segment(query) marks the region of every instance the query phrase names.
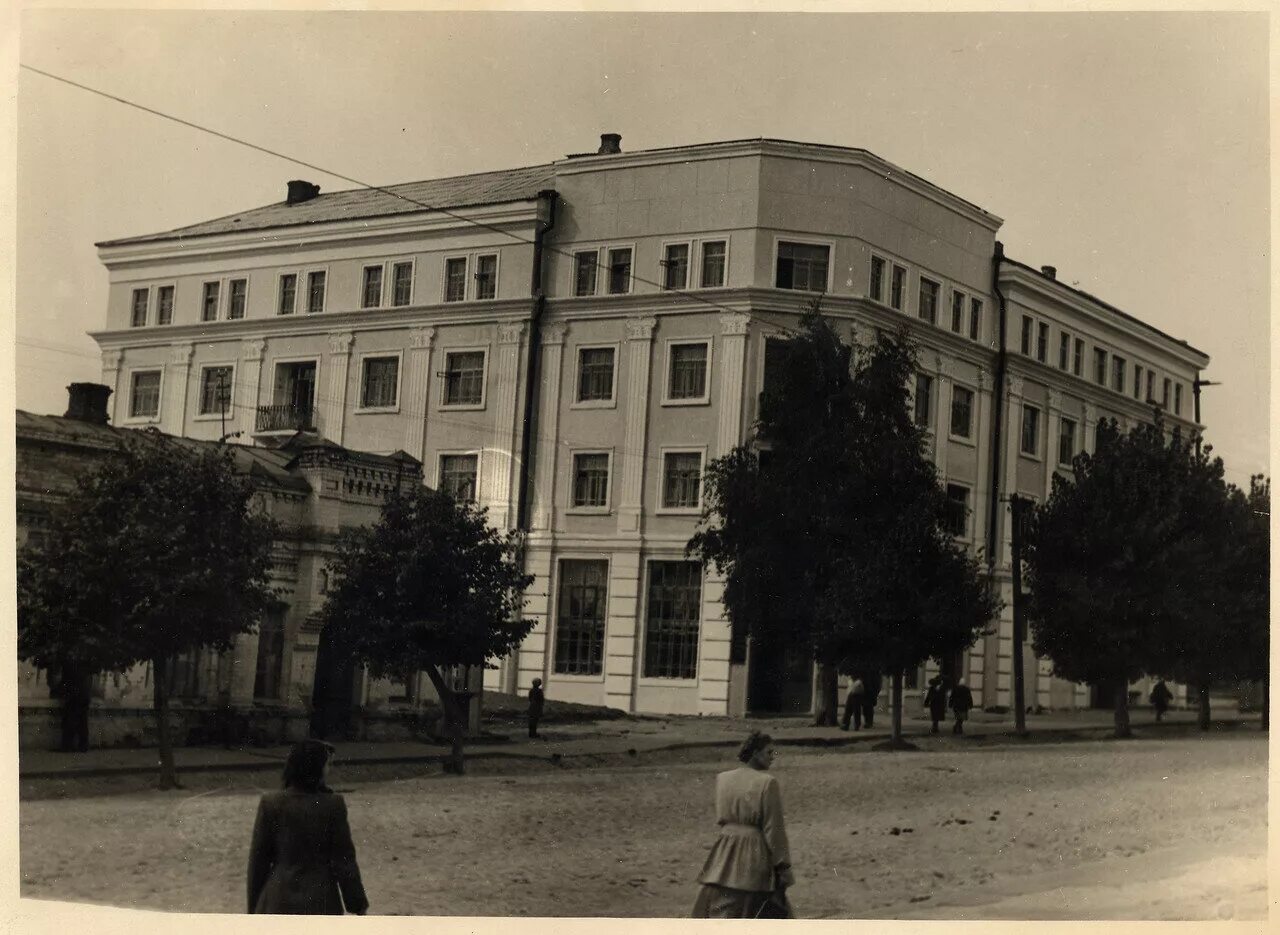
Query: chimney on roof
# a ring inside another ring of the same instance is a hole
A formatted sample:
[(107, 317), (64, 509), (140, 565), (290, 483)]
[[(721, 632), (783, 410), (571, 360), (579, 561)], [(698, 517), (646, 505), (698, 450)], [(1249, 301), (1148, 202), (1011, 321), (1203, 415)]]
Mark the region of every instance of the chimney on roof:
[(286, 204), (291, 206), (303, 203), (316, 197), (320, 192), (320, 186), (303, 180), (292, 180), (287, 183), (287, 193)]
[(1043, 275), (1050, 279), (1056, 280), (1056, 267), (1049, 265), (1045, 265), (1040, 268)]
[(107, 404), (108, 398), (113, 392), (109, 386), (94, 383), (78, 382), (70, 384), (67, 388), (69, 395), (69, 406), (63, 417), (94, 424), (105, 425), (109, 422)]
[(621, 135), (614, 133), (606, 133), (601, 135), (601, 144), (597, 154), (617, 154), (621, 153)]

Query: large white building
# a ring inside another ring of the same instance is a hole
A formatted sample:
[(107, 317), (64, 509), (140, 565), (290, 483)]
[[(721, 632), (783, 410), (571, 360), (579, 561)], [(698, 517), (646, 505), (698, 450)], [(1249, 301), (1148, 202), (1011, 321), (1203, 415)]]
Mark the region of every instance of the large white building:
[[(1041, 270), (1004, 258), (995, 238), (1002, 219), (864, 150), (759, 139), (626, 153), (606, 134), (599, 151), (539, 166), (367, 190), (323, 193), (304, 182), (290, 182), (286, 201), (175, 230), (98, 244), (111, 281), (105, 329), (93, 335), (103, 350), (103, 382), (115, 389), (113, 421), (207, 439), (238, 430), (242, 440), (270, 446), (306, 427), (349, 449), (408, 453), (424, 463), (424, 480), (486, 504), (495, 525), (528, 528), (527, 570), (536, 575), (527, 610), (538, 625), (517, 654), (489, 675), (489, 686), (523, 691), (539, 676), (553, 697), (646, 712), (722, 714), (756, 710), (808, 710), (813, 698), (812, 666), (804, 656), (735, 642), (721, 602), (723, 582), (683, 555), (700, 510), (702, 465), (751, 437), (768, 338), (789, 327), (820, 292), (823, 311), (856, 341), (905, 322), (924, 351), (914, 391), (917, 417), (932, 429), (933, 457), (954, 501), (956, 536), (988, 554), (1009, 603), (1008, 494), (1042, 498), (1076, 451), (1092, 447), (1100, 418), (1131, 425), (1161, 407), (1171, 423), (1192, 429), (1192, 389), (1207, 355)], [(1011, 695), (1011, 622), (1007, 608), (988, 636), (949, 666), (967, 675), (982, 705), (1008, 706)], [(1089, 704), (1089, 688), (1059, 681), (1027, 651), (1028, 702), (1050, 708)], [(218, 386), (231, 387), (224, 412)], [(286, 631), (286, 664), (296, 637)]]

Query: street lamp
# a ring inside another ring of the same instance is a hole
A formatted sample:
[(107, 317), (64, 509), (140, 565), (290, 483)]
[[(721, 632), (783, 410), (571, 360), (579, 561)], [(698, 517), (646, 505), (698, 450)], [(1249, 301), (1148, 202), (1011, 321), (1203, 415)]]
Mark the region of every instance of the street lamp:
[(1195, 446), (1197, 457), (1200, 455), (1201, 445), (1201, 437), (1200, 433), (1201, 419), (1201, 409), (1200, 405), (1201, 395), (1201, 388), (1207, 386), (1222, 385), (1217, 381), (1202, 380), (1198, 374), (1192, 384), (1194, 404), (1194, 416), (1197, 429)]

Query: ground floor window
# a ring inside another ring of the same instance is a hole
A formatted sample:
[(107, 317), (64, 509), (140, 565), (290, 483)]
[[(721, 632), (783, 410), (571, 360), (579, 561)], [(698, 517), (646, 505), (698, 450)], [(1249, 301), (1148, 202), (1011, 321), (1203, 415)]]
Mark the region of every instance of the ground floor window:
[(576, 675), (598, 675), (602, 673), (603, 651), (606, 621), (608, 563), (602, 560), (561, 560), (554, 662), (554, 671), (559, 674)]
[(696, 677), (700, 620), (702, 567), (698, 563), (677, 561), (654, 561), (648, 567), (647, 614), (643, 673), (644, 677), (691, 679)]
[(280, 685), (283, 667), (284, 633), (284, 617), (282, 609), (276, 609), (267, 611), (259, 625), (254, 698), (278, 700), (280, 695)]

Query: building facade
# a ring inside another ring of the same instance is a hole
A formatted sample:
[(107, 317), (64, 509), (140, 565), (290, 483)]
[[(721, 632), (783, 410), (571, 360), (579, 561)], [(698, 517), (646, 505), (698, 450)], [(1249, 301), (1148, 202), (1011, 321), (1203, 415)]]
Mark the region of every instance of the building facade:
[[(754, 710), (808, 710), (814, 701), (812, 665), (802, 654), (766, 652), (734, 639), (722, 603), (723, 582), (683, 554), (700, 512), (702, 466), (751, 438), (770, 339), (784, 337), (814, 300), (852, 342), (906, 325), (922, 352), (912, 400), (955, 511), (955, 536), (993, 559), (992, 573), (1010, 603), (1007, 496), (1016, 492), (1041, 501), (1075, 452), (1092, 448), (1099, 420), (1149, 421), (1158, 405), (1171, 425), (1193, 430), (1192, 394), (1206, 355), (1041, 270), (1004, 258), (996, 238), (1002, 219), (864, 150), (760, 139), (627, 153), (607, 134), (598, 152), (528, 168), (329, 195), (294, 181), (284, 202), (169, 232), (98, 244), (111, 281), (105, 329), (93, 335), (103, 350), (103, 382), (114, 390), (113, 423), (211, 439), (230, 432), (267, 449), (304, 428), (344, 448), (409, 455), (423, 463), (423, 482), (481, 502), (496, 526), (527, 528), (526, 562), (535, 579), (526, 610), (537, 626), (516, 654), (486, 676), (488, 687), (524, 692), (537, 676), (553, 697), (640, 712), (722, 715)], [(1006, 708), (1011, 701), (1012, 633), (1008, 609), (983, 640), (946, 667), (968, 677), (981, 704)], [(1058, 681), (1027, 649), (1028, 704), (1067, 708), (1091, 703), (1090, 688)]]

